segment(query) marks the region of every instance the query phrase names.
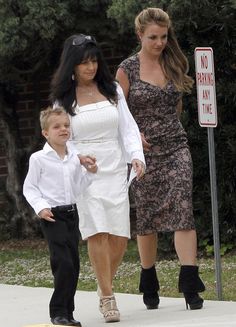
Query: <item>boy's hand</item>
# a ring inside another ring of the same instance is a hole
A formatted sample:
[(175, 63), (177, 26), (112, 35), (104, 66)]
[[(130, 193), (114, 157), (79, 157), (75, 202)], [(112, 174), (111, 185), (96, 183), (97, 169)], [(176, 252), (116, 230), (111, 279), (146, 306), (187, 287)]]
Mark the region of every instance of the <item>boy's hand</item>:
[(87, 170), (88, 171), (92, 173), (96, 173), (98, 168), (96, 162), (96, 158), (90, 155), (85, 155), (87, 156), (81, 155), (78, 156), (80, 161), (81, 165), (83, 165)]
[(145, 166), (142, 161), (141, 161), (137, 159), (133, 159), (132, 162), (132, 166), (137, 175), (137, 180), (139, 180), (142, 176), (143, 178), (143, 176), (145, 172)]
[(53, 218), (53, 214), (50, 209), (46, 208), (42, 210), (38, 213), (38, 214), (41, 219), (44, 219), (51, 222), (55, 222), (55, 219), (51, 218), (52, 216)]

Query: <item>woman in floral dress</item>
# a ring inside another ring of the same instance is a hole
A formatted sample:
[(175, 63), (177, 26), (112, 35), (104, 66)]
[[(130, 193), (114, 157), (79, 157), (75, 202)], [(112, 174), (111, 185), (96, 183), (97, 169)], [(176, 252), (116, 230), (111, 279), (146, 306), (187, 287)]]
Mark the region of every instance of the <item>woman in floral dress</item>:
[(179, 277), (179, 291), (184, 293), (186, 305), (193, 309), (202, 309), (203, 299), (197, 294), (205, 289), (204, 285), (199, 277), (196, 263), (197, 245), (197, 239), (193, 216), (192, 199), (192, 161), (185, 132), (179, 119), (181, 111), (183, 92), (190, 92), (193, 82), (187, 74), (188, 68), (188, 63), (176, 40), (168, 14), (159, 8), (146, 8), (135, 19), (136, 32), (141, 44), (141, 50), (137, 53), (123, 61), (119, 66), (116, 76), (122, 87), (130, 109), (140, 129), (145, 152), (146, 166), (146, 173), (142, 182), (136, 181), (131, 185), (136, 204), (137, 224), (137, 239), (142, 268), (139, 288), (143, 295), (143, 300), (148, 309), (157, 309), (159, 304), (159, 284), (156, 273), (155, 266), (157, 250), (157, 232), (174, 232), (175, 247), (181, 266)]

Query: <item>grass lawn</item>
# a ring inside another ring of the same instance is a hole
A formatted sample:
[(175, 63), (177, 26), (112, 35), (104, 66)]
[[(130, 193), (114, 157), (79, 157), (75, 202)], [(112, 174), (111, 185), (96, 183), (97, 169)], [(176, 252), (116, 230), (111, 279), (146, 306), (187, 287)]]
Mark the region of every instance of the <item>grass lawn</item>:
[[(11, 240), (13, 241), (0, 242), (0, 283), (5, 284), (12, 284), (37, 287), (53, 287), (47, 246), (44, 240), (27, 240), (23, 241)], [(140, 265), (136, 243), (135, 241), (129, 241), (128, 248), (122, 263), (118, 271), (114, 284), (114, 288), (115, 292), (132, 293), (139, 293), (138, 288)], [(156, 265), (160, 286), (160, 296), (173, 297), (179, 297), (183, 295), (178, 293), (177, 286), (178, 280), (179, 264), (177, 259), (171, 260), (160, 260)], [(223, 256), (221, 259), (222, 273), (222, 279), (223, 299), (229, 301), (236, 301), (236, 256), (234, 252)], [(206, 299), (217, 300), (215, 277), (215, 269), (214, 258), (200, 258), (198, 262), (200, 267), (200, 274), (206, 286), (206, 290), (203, 297)], [(81, 271), (78, 289), (83, 290), (96, 290), (96, 280), (90, 265), (87, 253), (86, 243), (82, 243), (80, 247), (81, 261)]]

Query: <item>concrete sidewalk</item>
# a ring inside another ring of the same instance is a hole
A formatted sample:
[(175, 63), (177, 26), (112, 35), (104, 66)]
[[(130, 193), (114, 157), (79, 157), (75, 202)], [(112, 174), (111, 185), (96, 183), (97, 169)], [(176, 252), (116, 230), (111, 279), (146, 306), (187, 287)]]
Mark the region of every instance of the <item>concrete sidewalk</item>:
[[(212, 301), (205, 301), (203, 310), (185, 310), (185, 303), (183, 298), (161, 298), (160, 307), (158, 310), (146, 310), (142, 302), (142, 295), (116, 294), (117, 301), (121, 314), (121, 323), (109, 323), (109, 327), (115, 326), (118, 327), (142, 327), (146, 326), (169, 327), (236, 327), (236, 302)], [(48, 314), (48, 303), (53, 289), (43, 288), (35, 288), (0, 284), (0, 327), (21, 327), (30, 325), (49, 324), (50, 320)], [(98, 298), (95, 292), (76, 291), (76, 310), (74, 314), (75, 318), (79, 319), (84, 327), (92, 327), (107, 326), (102, 316), (98, 310)]]

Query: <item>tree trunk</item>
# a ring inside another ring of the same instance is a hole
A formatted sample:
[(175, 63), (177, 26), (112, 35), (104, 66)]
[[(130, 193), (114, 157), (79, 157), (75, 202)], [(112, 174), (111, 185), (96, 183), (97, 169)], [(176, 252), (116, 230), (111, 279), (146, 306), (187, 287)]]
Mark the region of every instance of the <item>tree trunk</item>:
[(25, 161), (26, 153), (22, 146), (19, 132), (17, 115), (14, 109), (9, 107), (4, 100), (3, 94), (0, 94), (0, 106), (1, 104), (0, 118), (3, 129), (3, 135), (6, 152), (7, 165), (8, 173), (6, 181), (6, 197), (7, 201), (5, 207), (3, 219), (5, 218), (5, 222), (6, 230), (11, 237), (23, 238), (31, 236), (32, 237), (35, 233), (38, 226), (36, 216), (27, 204), (22, 192), (22, 188), (25, 172)]

